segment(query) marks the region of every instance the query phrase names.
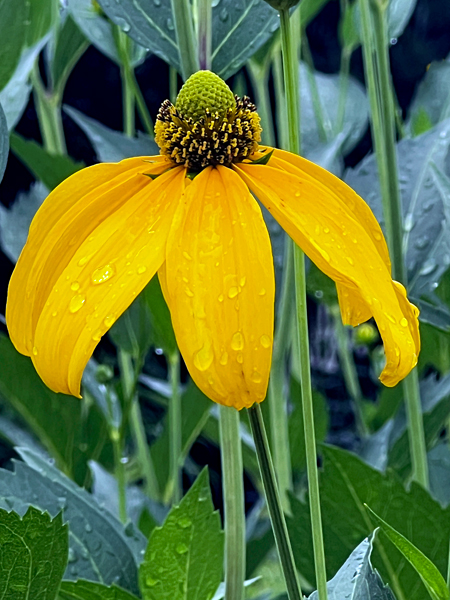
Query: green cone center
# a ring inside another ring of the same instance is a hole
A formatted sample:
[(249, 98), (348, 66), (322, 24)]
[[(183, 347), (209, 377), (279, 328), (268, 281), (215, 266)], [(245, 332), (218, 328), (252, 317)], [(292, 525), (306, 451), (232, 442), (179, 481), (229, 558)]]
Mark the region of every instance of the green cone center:
[(205, 116), (208, 110), (212, 116), (216, 114), (223, 119), (227, 114), (228, 110), (236, 106), (235, 98), (229, 86), (219, 77), (215, 74), (209, 71), (200, 71), (190, 76), (181, 89), (176, 100), (175, 106), (181, 115), (186, 119), (191, 118), (195, 123)]

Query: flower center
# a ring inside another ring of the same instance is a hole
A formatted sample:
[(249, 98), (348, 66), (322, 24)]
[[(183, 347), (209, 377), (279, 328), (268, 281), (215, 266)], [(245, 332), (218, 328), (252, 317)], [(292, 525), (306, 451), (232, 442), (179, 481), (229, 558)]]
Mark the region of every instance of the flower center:
[(167, 156), (177, 165), (182, 165), (192, 171), (199, 171), (207, 166), (219, 164), (229, 166), (233, 163), (240, 162), (257, 151), (261, 133), (260, 120), (255, 107), (247, 97), (239, 98), (233, 94), (228, 86), (216, 75), (208, 71), (199, 71), (188, 79), (180, 91), (174, 107), (167, 99), (162, 105), (158, 114), (155, 126), (155, 138), (162, 154)]

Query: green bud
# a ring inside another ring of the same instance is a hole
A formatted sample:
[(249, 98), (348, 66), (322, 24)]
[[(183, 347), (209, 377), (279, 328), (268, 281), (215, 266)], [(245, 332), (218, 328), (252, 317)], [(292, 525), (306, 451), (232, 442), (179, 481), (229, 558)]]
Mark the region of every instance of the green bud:
[(275, 9), (279, 11), (289, 9), (295, 6), (299, 3), (300, 0), (264, 0)]
[(376, 328), (372, 324), (368, 323), (364, 323), (356, 328), (355, 333), (355, 339), (356, 343), (363, 345), (368, 345), (372, 343), (378, 339), (378, 332)]
[(108, 365), (99, 365), (98, 366), (96, 370), (95, 377), (98, 383), (105, 384), (112, 380), (114, 376), (114, 372), (112, 368)]
[(235, 98), (231, 90), (225, 82), (217, 75), (209, 71), (199, 71), (189, 77), (182, 87), (178, 95), (175, 106), (184, 118), (192, 118), (194, 122), (199, 120), (204, 117), (207, 109), (214, 115), (217, 112), (221, 118), (226, 116), (228, 109), (232, 108), (236, 106)]

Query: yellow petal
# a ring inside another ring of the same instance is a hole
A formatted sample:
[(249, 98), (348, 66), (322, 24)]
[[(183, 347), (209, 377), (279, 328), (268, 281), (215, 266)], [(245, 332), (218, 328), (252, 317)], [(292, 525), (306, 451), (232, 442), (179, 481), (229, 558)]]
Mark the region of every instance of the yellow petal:
[[(175, 210), (183, 191), (185, 173), (183, 168), (176, 168), (162, 175), (154, 181), (141, 175), (136, 180), (144, 179), (144, 186), (128, 180), (128, 186), (113, 186), (108, 195), (103, 188), (99, 188), (98, 211), (91, 209), (95, 202), (95, 193), (91, 191), (86, 211), (80, 210), (75, 216), (69, 211), (70, 217), (63, 215), (38, 250), (46, 259), (45, 267), (37, 281), (37, 288), (46, 291), (37, 298), (40, 308), (33, 336), (31, 357), (37, 371), (45, 383), (54, 391), (79, 395), (81, 377), (85, 366), (99, 340), (141, 291), (164, 261), (166, 241)], [(73, 250), (65, 254), (63, 240), (74, 238)], [(85, 211), (95, 216), (95, 228), (89, 227)], [(119, 202), (115, 195), (121, 193), (126, 197), (126, 202)], [(42, 285), (41, 279), (50, 279), (52, 287)], [(105, 195), (109, 197), (111, 209), (108, 214)], [(83, 232), (86, 225), (89, 230), (88, 238)], [(26, 265), (22, 263), (18, 268), (25, 269)], [(55, 229), (60, 231), (59, 238)]]
[(157, 174), (168, 168), (168, 162), (158, 157), (150, 157), (151, 164), (142, 157), (125, 160), (117, 164), (99, 164), (76, 173), (67, 179), (51, 192), (35, 216), (31, 225), (27, 242), (20, 256), (9, 285), (6, 317), (11, 338), (18, 351), (24, 354), (31, 355), (34, 344), (33, 339), (38, 318), (49, 293), (55, 283), (60, 271), (68, 262), (81, 244), (109, 214), (116, 210), (135, 194), (149, 185), (151, 180), (141, 174), (151, 172)]
[[(343, 320), (351, 323), (366, 320), (370, 312), (375, 318), (385, 345), (386, 365), (381, 377), (385, 385), (393, 386), (409, 372), (417, 361), (418, 346), (416, 310), (398, 290), (390, 275), (390, 267), (384, 240), (369, 208), (364, 208), (361, 199), (349, 187), (326, 171), (299, 157), (276, 150), (268, 165), (238, 164), (234, 168), (285, 230), (323, 272), (339, 284), (340, 296), (345, 291), (348, 295), (348, 301), (340, 302), (344, 309)], [(291, 164), (279, 157), (280, 153), (291, 160)], [(354, 302), (356, 306), (349, 308), (349, 302)]]
[(167, 260), (160, 272), (163, 290), (168, 301), (178, 344), (191, 376), (202, 391), (216, 402), (240, 409), (265, 399), (271, 363), (274, 309), (274, 282), (273, 261), (269, 236), (259, 207), (240, 178), (228, 168), (220, 166), (216, 168), (208, 167), (198, 175), (186, 190), (183, 203), (179, 207), (167, 246)]
[(365, 301), (358, 290), (354, 288), (350, 288), (341, 283), (336, 283), (336, 286), (342, 320), (345, 325), (357, 326), (369, 320), (372, 316), (372, 312), (370, 306)]

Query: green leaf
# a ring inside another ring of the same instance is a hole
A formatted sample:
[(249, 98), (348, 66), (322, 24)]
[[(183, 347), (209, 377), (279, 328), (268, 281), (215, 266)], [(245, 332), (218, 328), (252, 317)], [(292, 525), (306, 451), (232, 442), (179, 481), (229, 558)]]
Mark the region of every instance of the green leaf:
[(428, 454), (428, 459), (430, 486), (430, 490), (435, 499), (439, 501), (446, 508), (450, 503), (450, 449), (447, 442), (443, 441), (434, 447)]
[[(119, 3), (106, 0), (98, 0), (99, 4), (107, 16), (121, 29), (126, 33), (138, 44), (160, 57), (179, 71), (180, 67), (178, 50), (172, 12), (171, 1), (155, 2), (148, 0), (123, 0)], [(73, 11), (78, 4), (85, 5), (89, 0), (70, 0), (69, 6), (73, 6)], [(95, 45), (95, 33), (92, 40)]]
[(257, 0), (242, 0), (238, 3), (234, 0), (222, 0), (212, 9), (212, 70), (224, 79), (228, 79), (241, 68), (254, 53), (264, 44), (279, 27), (279, 20), (277, 11), (264, 2)]
[(450, 60), (435, 62), (430, 65), (418, 87), (409, 110), (409, 117), (406, 125), (411, 135), (416, 136), (431, 128), (437, 124), (450, 116), (450, 96), (448, 92), (450, 84)]
[(149, 310), (153, 332), (153, 339), (156, 347), (162, 348), (166, 354), (170, 355), (178, 351), (178, 349), (173, 328), (169, 309), (164, 299), (158, 277), (154, 276), (144, 290), (143, 295), (144, 300)]
[(16, 155), (28, 168), (38, 180), (42, 181), (45, 186), (51, 190), (68, 177), (85, 166), (84, 164), (74, 162), (69, 156), (55, 155), (51, 155), (41, 146), (32, 140), (27, 140), (15, 133), (11, 133), (10, 140), (11, 149)]
[[(443, 575), (447, 569), (448, 543), (450, 532), (450, 509), (444, 509), (420, 486), (413, 482), (409, 491), (405, 490), (402, 484), (390, 470), (384, 475), (366, 464), (353, 454), (337, 448), (324, 446), (322, 451), (324, 459), (323, 469), (320, 475), (320, 490), (325, 548), (327, 559), (327, 571), (329, 578), (338, 570), (354, 547), (372, 532), (372, 526), (364, 508), (364, 503), (368, 504), (384, 519), (403, 535), (407, 535), (411, 542), (432, 560)], [(396, 597), (411, 600), (424, 600), (426, 591), (414, 570), (394, 546), (377, 538), (372, 556), (372, 564), (378, 569), (383, 580), (390, 585)], [(291, 496), (292, 517), (287, 519), (296, 560), (299, 570), (310, 583), (315, 581), (310, 518), (308, 506)]]
[(6, 168), (9, 151), (9, 139), (7, 123), (5, 115), (2, 107), (0, 103), (0, 183), (2, 179)]
[(79, 487), (43, 458), (27, 449), (19, 449), (20, 456), (29, 464), (15, 462), (15, 472), (0, 470), (0, 507), (24, 514), (31, 504), (53, 516), (64, 509), (64, 519), (69, 523), (69, 564), (65, 574), (65, 579), (73, 580), (81, 577), (108, 585), (115, 583), (134, 594), (138, 594), (137, 567), (142, 558), (146, 540), (130, 523), (125, 527), (103, 508), (99, 506), (87, 491)]
[(109, 331), (109, 335), (114, 344), (128, 353), (137, 359), (144, 358), (148, 350), (153, 343), (153, 334), (151, 318), (149, 310), (144, 298), (144, 292), (141, 293), (115, 323)]
[(390, 38), (397, 38), (402, 34), (408, 23), (416, 6), (417, 0), (390, 0), (388, 5), (387, 12), (388, 34)]
[(27, 17), (26, 38), (25, 43), (27, 47), (33, 46), (47, 34), (57, 23), (59, 16), (59, 0), (29, 0), (27, 3), (28, 12)]
[(30, 187), (29, 192), (23, 192), (18, 194), (12, 207), (8, 209), (0, 205), (0, 245), (4, 253), (9, 257), (12, 262), (16, 262), (25, 244), (31, 222), (35, 214), (48, 194), (47, 188), (40, 182), (37, 182)]
[(381, 528), (383, 532), (414, 568), (419, 575), (433, 600), (449, 600), (450, 596), (449, 590), (444, 579), (434, 564), (405, 537), (398, 532), (372, 510), (369, 506), (365, 505), (371, 517)]
[(57, 32), (53, 54), (51, 58), (50, 64), (53, 87), (62, 95), (67, 80), (74, 67), (85, 51), (88, 47), (89, 43), (86, 38), (69, 14), (62, 25)]
[(2, 402), (12, 407), (22, 418), (66, 473), (82, 485), (86, 484), (88, 473), (87, 463), (89, 459), (98, 457), (106, 438), (104, 421), (98, 410), (93, 406), (89, 407), (77, 398), (52, 392), (41, 380), (34, 368), (30, 359), (19, 354), (5, 335), (0, 334), (0, 362), (2, 366), (0, 373), (0, 395)]
[(138, 597), (129, 593), (121, 588), (114, 585), (110, 587), (90, 581), (80, 580), (73, 582), (63, 581), (59, 593), (59, 600), (138, 600)]
[(87, 136), (93, 146), (99, 160), (103, 162), (116, 162), (128, 157), (141, 156), (147, 157), (151, 155), (159, 154), (159, 148), (146, 134), (138, 133), (138, 138), (131, 138), (120, 132), (110, 129), (99, 122), (86, 116), (72, 107), (65, 105), (64, 110), (77, 124)]
[[(426, 133), (413, 139), (403, 139), (397, 145), (398, 169), (404, 221), (403, 246), (406, 250), (406, 263), (408, 272), (409, 294), (412, 298), (420, 298), (433, 292), (441, 277), (450, 265), (450, 202), (448, 194), (449, 187), (447, 177), (447, 156), (450, 145), (450, 118)], [(371, 207), (378, 221), (383, 225), (381, 198), (375, 155), (372, 154), (361, 162), (356, 169), (349, 171), (346, 176), (346, 182), (362, 196)]]
[[(396, 600), (390, 588), (384, 585), (377, 571), (373, 569), (370, 559), (372, 548), (372, 535), (371, 538), (367, 538), (360, 543), (350, 555), (346, 561), (333, 578), (327, 583), (328, 595), (328, 600), (341, 600), (345, 599), (354, 600), (368, 600), (372, 599), (381, 600)], [(316, 591), (308, 597), (308, 600), (318, 600), (318, 592)]]
[(215, 592), (221, 580), (223, 566), (223, 552), (224, 538), (221, 529), (219, 512), (215, 511), (212, 503), (207, 468), (201, 474), (178, 506), (173, 507), (162, 527), (153, 529), (139, 574), (141, 591), (144, 600), (209, 600)]
[(330, 0), (301, 0), (299, 7), (300, 13), (300, 17), (303, 29), (310, 23), (310, 22), (322, 9), (328, 2)]
[(68, 556), (68, 527), (62, 523), (62, 512), (52, 520), (48, 513), (43, 514), (34, 507), (30, 506), (22, 518), (17, 513), (0, 510), (0, 597), (5, 600), (27, 600), (32, 598), (42, 600), (55, 600), (57, 592), (67, 564)]
[(0, 90), (4, 88), (13, 74), (19, 61), (22, 49), (25, 43), (26, 29), (25, 22), (27, 18), (27, 4), (25, 0), (0, 0), (0, 37), (1, 41), (0, 52)]

